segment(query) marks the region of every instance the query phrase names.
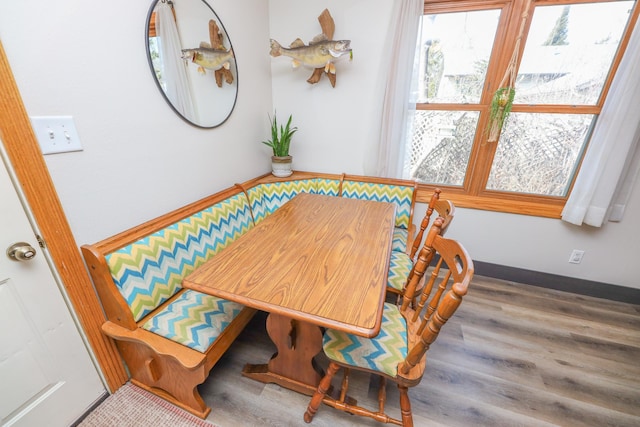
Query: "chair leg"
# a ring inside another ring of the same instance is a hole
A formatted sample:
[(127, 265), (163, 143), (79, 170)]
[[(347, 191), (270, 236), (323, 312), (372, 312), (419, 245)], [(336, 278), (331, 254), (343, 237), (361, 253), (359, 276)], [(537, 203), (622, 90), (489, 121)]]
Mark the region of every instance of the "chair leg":
[(408, 394), (408, 389), (406, 386), (402, 386), (398, 385), (400, 396), (400, 404), (402, 423), (403, 427), (413, 427), (413, 422), (412, 415), (411, 406)]
[(304, 415), (304, 420), (306, 423), (310, 423), (320, 406), (326, 394), (331, 386), (332, 379), (340, 368), (340, 366), (332, 362), (331, 362), (328, 367), (326, 375), (322, 378), (319, 384), (317, 389), (312, 398)]
[(379, 413), (384, 414), (385, 409), (386, 397), (386, 380), (383, 376), (379, 376), (379, 380), (378, 401), (379, 408), (378, 411)]

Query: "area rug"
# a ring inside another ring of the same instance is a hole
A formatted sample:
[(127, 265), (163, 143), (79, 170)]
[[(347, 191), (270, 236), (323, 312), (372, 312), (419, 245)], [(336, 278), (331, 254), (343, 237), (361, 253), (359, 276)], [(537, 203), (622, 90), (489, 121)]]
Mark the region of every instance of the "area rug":
[(203, 427), (211, 427), (215, 425), (199, 418), (134, 385), (127, 383), (104, 401), (78, 424), (79, 427), (126, 427), (132, 426), (141, 427), (157, 427), (161, 426), (182, 427), (198, 426)]

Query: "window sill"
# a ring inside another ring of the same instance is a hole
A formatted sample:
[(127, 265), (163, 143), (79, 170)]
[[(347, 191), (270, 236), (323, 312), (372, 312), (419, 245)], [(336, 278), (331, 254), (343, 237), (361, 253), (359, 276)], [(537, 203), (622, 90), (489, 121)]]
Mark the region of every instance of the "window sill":
[[(547, 198), (523, 195), (515, 197), (492, 193), (488, 193), (484, 195), (471, 195), (464, 193), (462, 189), (441, 187), (442, 191), (441, 197), (452, 201), (456, 207), (474, 209), (541, 217), (560, 219), (562, 210), (566, 201), (563, 199), (547, 197)], [(416, 201), (420, 203), (428, 204), (435, 187), (419, 184)]]

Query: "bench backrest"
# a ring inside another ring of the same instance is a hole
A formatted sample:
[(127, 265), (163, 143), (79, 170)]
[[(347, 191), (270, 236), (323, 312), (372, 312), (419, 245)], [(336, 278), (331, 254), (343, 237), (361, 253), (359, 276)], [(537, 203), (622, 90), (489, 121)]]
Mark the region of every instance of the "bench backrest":
[(202, 210), (106, 255), (106, 261), (114, 282), (129, 307), (136, 322), (181, 290), (182, 279), (205, 261), (223, 249), (254, 225), (248, 200), (245, 194), (238, 189), (237, 193)]
[(376, 180), (367, 181), (360, 179), (345, 176), (342, 186), (342, 197), (393, 203), (396, 207), (396, 212), (395, 227), (405, 229), (409, 229), (411, 224), (413, 211), (415, 203), (416, 184), (410, 181), (402, 182), (400, 180), (384, 182), (376, 182)]
[(340, 188), (340, 180), (327, 178), (309, 178), (288, 181), (270, 182), (260, 183), (246, 190), (253, 214), (255, 223), (257, 224), (284, 204), (300, 193), (308, 193), (335, 196), (339, 196)]

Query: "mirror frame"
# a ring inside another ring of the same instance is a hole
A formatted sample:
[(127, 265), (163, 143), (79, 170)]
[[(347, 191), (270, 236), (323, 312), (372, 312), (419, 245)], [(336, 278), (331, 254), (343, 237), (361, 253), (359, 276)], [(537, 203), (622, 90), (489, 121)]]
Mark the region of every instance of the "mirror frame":
[[(210, 10), (220, 29), (226, 37), (229, 45), (229, 49), (233, 49), (233, 57), (235, 73), (234, 79), (235, 91), (233, 102), (229, 111), (225, 118), (215, 125), (210, 126), (206, 126), (196, 123), (183, 115), (180, 111), (177, 110), (171, 101), (167, 96), (156, 75), (153, 62), (151, 56), (149, 41), (149, 36), (151, 19), (158, 3), (171, 0), (153, 0), (149, 9), (146, 20), (145, 29), (145, 44), (147, 61), (154, 81), (157, 87), (165, 101), (174, 112), (183, 120), (193, 126), (204, 129), (212, 129), (220, 126), (228, 120), (235, 108), (237, 102), (239, 87), (239, 75), (236, 55), (230, 38), (227, 31), (222, 22), (211, 6), (204, 0), (199, 0)], [(188, 0), (191, 1), (199, 1), (197, 0)]]

